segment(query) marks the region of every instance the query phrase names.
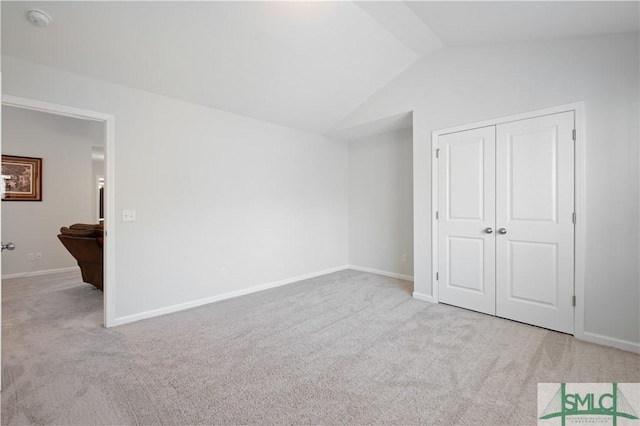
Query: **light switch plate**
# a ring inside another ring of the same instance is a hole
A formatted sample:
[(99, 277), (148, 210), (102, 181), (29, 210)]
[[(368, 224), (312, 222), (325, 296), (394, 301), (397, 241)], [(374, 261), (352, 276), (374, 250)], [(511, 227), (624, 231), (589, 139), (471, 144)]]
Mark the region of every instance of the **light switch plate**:
[(122, 210), (122, 220), (123, 222), (130, 221), (136, 221), (136, 210), (130, 209), (125, 209), (127, 210)]

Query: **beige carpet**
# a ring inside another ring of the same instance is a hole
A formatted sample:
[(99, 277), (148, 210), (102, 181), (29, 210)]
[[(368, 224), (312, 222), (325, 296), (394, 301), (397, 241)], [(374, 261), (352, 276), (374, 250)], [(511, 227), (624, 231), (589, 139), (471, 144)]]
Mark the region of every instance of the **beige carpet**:
[(102, 293), (81, 282), (77, 273), (5, 280), (3, 284), (2, 424), (478, 424), (536, 424), (537, 382), (640, 382), (640, 355), (582, 342), (565, 335), (444, 305), (435, 305), (411, 299), (412, 283), (360, 272), (345, 271), (171, 315), (110, 329), (102, 328)]

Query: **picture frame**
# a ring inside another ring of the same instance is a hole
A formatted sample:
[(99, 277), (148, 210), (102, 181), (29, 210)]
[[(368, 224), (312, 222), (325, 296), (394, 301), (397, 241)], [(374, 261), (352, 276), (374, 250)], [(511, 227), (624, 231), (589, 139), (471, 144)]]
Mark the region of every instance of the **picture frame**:
[(1, 171), (4, 188), (2, 201), (42, 201), (42, 158), (6, 155), (2, 155), (1, 164)]

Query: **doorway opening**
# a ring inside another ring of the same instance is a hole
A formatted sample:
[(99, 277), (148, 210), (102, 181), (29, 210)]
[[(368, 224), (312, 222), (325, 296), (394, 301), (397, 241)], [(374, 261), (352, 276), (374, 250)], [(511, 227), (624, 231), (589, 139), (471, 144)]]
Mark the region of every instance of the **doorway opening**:
[[(114, 146), (114, 127), (115, 117), (109, 114), (17, 97), (5, 95), (1, 98), (3, 107), (10, 107), (81, 120), (102, 123), (102, 147), (104, 154), (104, 161), (102, 170), (98, 170), (91, 162), (95, 156), (89, 156), (87, 167), (95, 174), (93, 180), (86, 183), (94, 193), (91, 198), (96, 202), (89, 201), (90, 218), (97, 218), (99, 214), (99, 201), (100, 196), (98, 186), (95, 185), (98, 174), (103, 176), (103, 213), (104, 223), (103, 262), (104, 268), (103, 283), (103, 325), (111, 328), (115, 315), (114, 302), (114, 258), (113, 251), (115, 234), (113, 228), (113, 223), (115, 218), (113, 200), (113, 186), (114, 166), (113, 160)], [(71, 224), (62, 224), (59, 226), (68, 226)], [(45, 182), (44, 187), (46, 192), (47, 183)]]

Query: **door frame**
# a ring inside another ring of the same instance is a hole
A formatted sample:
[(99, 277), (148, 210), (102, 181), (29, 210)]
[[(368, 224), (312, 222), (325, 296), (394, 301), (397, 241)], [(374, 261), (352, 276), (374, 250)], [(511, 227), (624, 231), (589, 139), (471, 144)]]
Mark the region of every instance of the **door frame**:
[(78, 119), (102, 122), (104, 123), (105, 159), (105, 185), (106, 189), (104, 197), (105, 207), (104, 235), (108, 238), (104, 238), (104, 294), (103, 303), (104, 327), (111, 327), (115, 325), (115, 242), (115, 230), (114, 179), (115, 164), (114, 160), (115, 146), (115, 116), (111, 114), (39, 101), (10, 95), (2, 95), (2, 105), (31, 110)]
[(432, 299), (434, 303), (439, 303), (438, 268), (439, 261), (438, 244), (438, 222), (435, 216), (439, 210), (438, 201), (439, 183), (438, 178), (439, 168), (437, 154), (439, 147), (439, 137), (445, 134), (464, 131), (538, 117), (566, 112), (574, 112), (576, 135), (574, 155), (575, 168), (574, 173), (574, 202), (576, 217), (574, 237), (574, 294), (576, 298), (576, 303), (574, 311), (574, 336), (579, 339), (584, 340), (584, 275), (585, 261), (584, 257), (585, 225), (586, 220), (585, 215), (584, 187), (585, 179), (584, 145), (586, 140), (585, 129), (585, 122), (584, 101), (571, 103), (523, 113), (432, 131), (431, 136), (432, 182), (431, 194), (432, 214), (432, 256), (431, 260), (432, 276)]

